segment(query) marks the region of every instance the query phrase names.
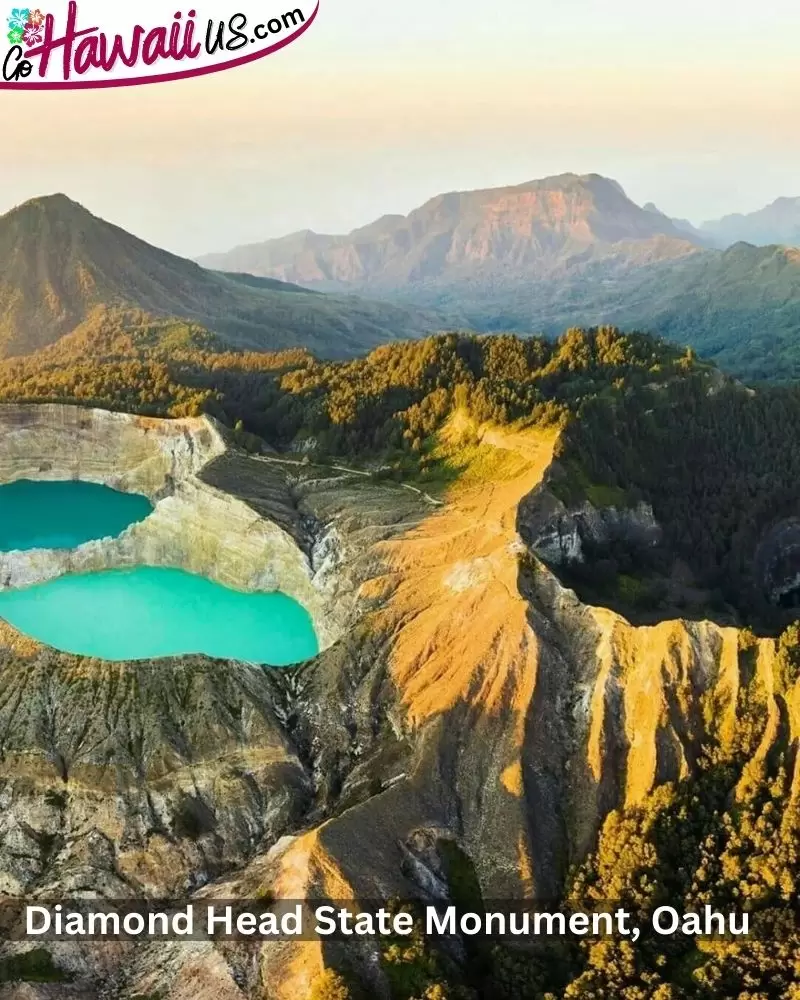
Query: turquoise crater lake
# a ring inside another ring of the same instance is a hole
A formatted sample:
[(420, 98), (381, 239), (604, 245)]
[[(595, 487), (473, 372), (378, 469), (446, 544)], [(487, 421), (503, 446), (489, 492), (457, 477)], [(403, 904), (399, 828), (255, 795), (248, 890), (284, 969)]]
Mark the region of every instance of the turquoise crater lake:
[(129, 570), (116, 570), (63, 577), (38, 586), (0, 592), (0, 616), (28, 636), (66, 652), (116, 661), (148, 659), (194, 653), (284, 667), (314, 657), (320, 650), (310, 615), (299, 603), (282, 593), (240, 593), (201, 577), (175, 569), (140, 567)]
[(71, 549), (93, 540), (118, 536), (129, 526), (146, 518), (154, 508), (146, 496), (119, 492), (105, 486), (76, 481), (20, 481), (0, 486), (0, 551), (43, 549)]

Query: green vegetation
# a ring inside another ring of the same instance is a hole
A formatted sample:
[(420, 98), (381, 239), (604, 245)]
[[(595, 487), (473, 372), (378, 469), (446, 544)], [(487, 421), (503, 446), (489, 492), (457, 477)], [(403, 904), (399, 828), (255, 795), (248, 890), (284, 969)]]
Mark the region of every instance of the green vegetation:
[[(800, 451), (794, 445), (794, 431), (800, 420), (800, 388), (774, 387), (754, 393), (732, 383), (712, 386), (702, 373), (695, 372), (669, 383), (612, 398), (587, 399), (563, 435), (559, 457), (567, 475), (557, 488), (567, 503), (626, 497), (628, 504), (646, 500), (664, 531), (663, 545), (651, 551), (632, 550), (620, 542), (608, 549), (592, 551), (586, 567), (576, 568), (571, 582), (595, 598), (612, 600), (615, 595), (624, 610), (632, 605), (668, 608), (673, 612), (706, 614), (711, 606), (719, 613), (768, 628), (781, 628), (787, 613), (773, 607), (765, 585), (763, 559), (758, 558), (759, 544), (773, 525), (796, 512), (800, 494)], [(683, 577), (682, 589), (672, 586), (676, 577)]]
[(352, 993), (344, 978), (332, 969), (326, 969), (316, 978), (312, 986), (309, 1000), (352, 1000)]
[[(61, 401), (163, 415), (211, 413), (243, 440), (257, 434), (274, 445), (348, 459), (387, 475), (401, 474), (444, 481), (458, 468), (459, 456), (445, 446), (446, 428), (465, 416), (467, 429), (485, 424), (562, 426), (558, 459), (564, 477), (555, 484), (565, 502), (606, 507), (650, 503), (665, 534), (661, 545), (645, 552), (618, 542), (608, 551), (590, 551), (581, 585), (621, 605), (655, 609), (676, 599), (670, 589), (677, 573), (705, 615), (710, 605), (749, 620), (779, 624), (758, 577), (755, 554), (767, 530), (796, 509), (800, 487), (800, 456), (791, 439), (800, 418), (800, 389), (776, 387), (753, 394), (695, 358), (647, 336), (605, 328), (569, 331), (556, 341), (449, 334), (379, 348), (366, 357), (344, 362), (321, 362), (300, 349), (274, 354), (231, 352), (202, 326), (127, 309), (100, 309), (68, 337), (33, 357), (0, 362), (0, 400)], [(768, 695), (754, 678), (739, 694), (735, 733), (701, 747), (691, 778), (659, 788), (644, 803), (608, 816), (595, 849), (563, 887), (563, 905), (585, 909), (611, 900), (636, 910), (645, 926), (654, 907), (666, 901), (682, 912), (704, 906), (744, 908), (758, 932), (746, 940), (643, 937), (636, 945), (607, 939), (529, 947), (467, 945), (458, 964), (442, 944), (417, 935), (383, 942), (381, 960), (394, 1000), (766, 1000), (797, 1000), (800, 939), (792, 907), (800, 874), (800, 813), (792, 787), (794, 761), (784, 740), (769, 755), (759, 753), (768, 717)], [(473, 861), (452, 841), (437, 845), (453, 899), (469, 910), (483, 906)], [(800, 674), (800, 625), (793, 623), (777, 642), (778, 697), (786, 702)], [(314, 1000), (346, 1000), (359, 992), (338, 973), (328, 970), (313, 985)], [(180, 819), (191, 837), (213, 829), (213, 818), (187, 800)], [(56, 973), (41, 956), (22, 972), (7, 959), (0, 976)], [(743, 665), (753, 657), (753, 637), (743, 630), (740, 647)], [(480, 445), (466, 439), (461, 454)], [(480, 474), (489, 481), (495, 473), (489, 465)]]
[(484, 287), (478, 282), (430, 291), (425, 287), (404, 292), (400, 298), (460, 316), (462, 323), (481, 331), (505, 330), (540, 331), (553, 336), (568, 325), (604, 323), (648, 331), (674, 343), (691, 345), (700, 355), (750, 385), (763, 381), (785, 382), (800, 377), (800, 256), (797, 249), (773, 246), (759, 247), (739, 243), (724, 251), (711, 250), (695, 252), (653, 262), (633, 259), (627, 266), (615, 259), (583, 262), (578, 270), (565, 269), (543, 281), (518, 276)]
[(800, 317), (800, 255), (795, 248), (738, 243), (723, 252), (711, 251), (647, 268), (631, 280), (632, 287), (623, 306), (601, 311), (608, 321), (649, 329), (676, 343), (690, 343), (699, 354), (739, 378), (753, 384), (763, 380), (786, 382), (800, 377), (800, 344), (797, 333)]
[(58, 983), (69, 982), (72, 977), (56, 967), (49, 952), (43, 948), (37, 948), (24, 953), (14, 955), (0, 959), (0, 983)]
[(764, 238), (782, 228), (759, 221), (760, 214), (732, 220), (732, 229), (760, 235), (722, 251), (701, 246), (709, 234), (684, 229), (657, 211), (644, 210), (629, 200), (616, 183), (604, 177), (564, 174), (512, 188), (456, 193), (432, 199), (406, 218), (386, 217), (346, 237), (303, 233), (242, 248), (210, 259), (214, 266), (233, 267), (261, 274), (279, 273), (319, 282), (321, 287), (344, 287), (443, 312), (450, 324), (487, 332), (516, 331), (556, 335), (568, 326), (606, 324), (647, 331), (678, 344), (688, 344), (728, 372), (749, 382), (800, 378), (800, 256), (793, 214), (787, 240)]
[[(450, 956), (427, 940), (421, 930), (421, 921), (417, 918), (413, 933), (408, 936), (400, 936), (381, 940), (381, 965), (388, 982), (392, 1000), (478, 1000), (478, 995), (466, 982), (465, 973)], [(410, 911), (407, 906), (392, 905), (393, 912)]]
[(232, 348), (257, 350), (290, 348), (302, 345), (326, 357), (350, 357), (383, 342), (425, 334), (435, 323), (415, 310), (381, 303), (323, 295), (273, 280), (206, 270), (194, 263), (161, 250), (96, 217), (63, 195), (33, 200), (0, 217), (0, 357), (26, 355), (53, 344), (90, 319), (97, 308), (138, 309), (156, 316), (177, 316), (210, 329)]
[[(210, 413), (233, 425), (242, 414), (251, 414), (257, 423), (279, 391), (276, 380), (283, 369), (313, 362), (311, 356), (301, 349), (271, 354), (226, 351), (222, 341), (203, 327), (181, 320), (158, 318), (139, 310), (98, 307), (73, 333), (34, 355), (0, 361), (0, 401), (39, 402), (62, 402), (158, 416), (174, 417)], [(227, 399), (231, 417), (223, 406)]]
[[(588, 943), (581, 947), (583, 969), (563, 994), (567, 997), (642, 997), (753, 998), (794, 997), (800, 936), (794, 905), (800, 866), (800, 812), (792, 792), (791, 764), (780, 751), (760, 758), (757, 752), (767, 723), (766, 695), (755, 680), (740, 696), (739, 724), (731, 741), (705, 747), (695, 775), (679, 784), (660, 787), (639, 807), (607, 817), (596, 851), (576, 873), (569, 896), (570, 904), (586, 908), (617, 899), (634, 911), (645, 928), (655, 907), (666, 903), (681, 912), (702, 912), (707, 903), (722, 912), (743, 911), (750, 915), (752, 930), (749, 937), (692, 938), (680, 934), (667, 938), (646, 931), (635, 947), (618, 942)], [(781, 640), (792, 657), (800, 652), (796, 627)]]
[[(533, 249), (523, 227), (503, 233), (474, 276), (465, 281), (463, 270), (448, 276), (437, 269), (425, 281), (395, 288), (381, 282), (380, 291), (402, 302), (397, 304), (313, 292), (298, 286), (249, 274), (208, 270), (157, 248), (96, 217), (63, 195), (33, 200), (0, 217), (0, 357), (26, 355), (53, 344), (89, 320), (96, 309), (138, 309), (157, 317), (174, 316), (212, 331), (232, 350), (279, 350), (302, 346), (322, 357), (351, 358), (381, 344), (424, 335), (446, 323), (486, 331), (537, 331), (553, 336), (570, 324), (610, 324), (651, 331), (678, 344), (691, 344), (702, 355), (749, 382), (800, 377), (800, 354), (796, 334), (800, 320), (800, 254), (791, 248), (738, 243), (724, 252), (698, 249), (663, 216), (635, 207), (614, 183), (599, 177), (563, 176), (532, 185), (557, 202), (566, 197), (574, 208), (573, 231), (535, 213), (529, 220), (541, 242)], [(438, 238), (416, 248), (424, 255), (466, 222), (460, 213), (471, 203), (479, 214), (487, 209), (486, 192), (475, 192), (458, 206), (443, 231), (441, 206), (435, 198), (426, 222), (417, 214), (414, 229), (429, 225)], [(290, 267), (296, 253), (307, 254), (308, 246), (291, 238), (274, 244), (278, 256), (261, 263), (268, 269)], [(390, 244), (401, 256), (409, 250), (391, 239), (396, 219), (373, 260), (386, 262), (384, 251)], [(425, 265), (416, 258), (410, 270), (421, 276)], [(575, 222), (591, 203), (596, 207), (579, 225)], [(359, 267), (353, 287), (366, 280)], [(525, 218), (531, 210), (524, 202), (518, 208)], [(576, 254), (576, 241), (585, 243), (585, 252)], [(421, 313), (420, 303), (437, 311)], [(340, 255), (341, 246), (327, 248)]]
[[(590, 602), (610, 604), (627, 614), (715, 615), (777, 629), (786, 622), (786, 613), (774, 609), (755, 555), (766, 531), (795, 510), (800, 490), (800, 452), (792, 446), (792, 430), (800, 417), (800, 389), (776, 386), (753, 394), (698, 361), (691, 350), (683, 353), (645, 335), (620, 333), (617, 329), (570, 330), (556, 341), (501, 335), (486, 337), (452, 334), (383, 346), (364, 357), (344, 362), (319, 361), (303, 349), (272, 353), (231, 352), (202, 326), (178, 320), (158, 319), (135, 310), (98, 310), (72, 334), (35, 356), (0, 362), (0, 401), (47, 401), (77, 403), (163, 416), (211, 414), (229, 427), (243, 447), (257, 451), (262, 439), (279, 448), (303, 452), (315, 460), (338, 459), (372, 470), (376, 477), (396, 477), (435, 489), (462, 475), (467, 465), (485, 481), (502, 474), (492, 463), (493, 452), (469, 437), (481, 423), (564, 426), (559, 458), (565, 475), (554, 486), (567, 504), (624, 507), (647, 501), (665, 532), (662, 546), (644, 551), (620, 539), (609, 549), (586, 546), (588, 560), (564, 575)], [(441, 431), (458, 416), (468, 418), (456, 445)]]
[(152, 415), (177, 416), (210, 413), (241, 433), (253, 433), (284, 449), (312, 438), (318, 453), (362, 460), (375, 466), (388, 465), (407, 474), (434, 476), (443, 463), (436, 451), (435, 435), (455, 412), (467, 413), (476, 422), (547, 424), (562, 421), (590, 398), (622, 395), (637, 386), (682, 375), (688, 363), (686, 357), (663, 343), (639, 334), (623, 334), (609, 327), (591, 331), (570, 330), (556, 342), (507, 336), (481, 337), (451, 334), (381, 347), (365, 357), (347, 362), (324, 362), (299, 349), (272, 354), (225, 351), (223, 343), (198, 325), (174, 320), (158, 320), (140, 311), (98, 310), (70, 336), (35, 356), (0, 362), (0, 401), (49, 401), (94, 405)]
[[(792, 790), (793, 759), (779, 746), (769, 754), (759, 752), (768, 722), (767, 694), (756, 677), (739, 694), (736, 728), (725, 738), (712, 738), (702, 749), (693, 774), (678, 783), (661, 786), (638, 806), (609, 813), (592, 854), (568, 877), (562, 902), (565, 908), (587, 912), (625, 907), (643, 933), (635, 945), (621, 937), (583, 938), (535, 945), (498, 945), (483, 953), (480, 965), (471, 959), (456, 971), (437, 959), (436, 945), (417, 936), (409, 946), (391, 946), (393, 1000), (432, 995), (420, 992), (421, 983), (444, 997), (474, 997), (483, 1000), (775, 1000), (796, 1000), (800, 955), (800, 926), (796, 909), (797, 886), (800, 882), (800, 807)], [(670, 905), (680, 914), (703, 911), (706, 904), (723, 913), (747, 913), (752, 924), (749, 936), (658, 936), (651, 928), (652, 913), (660, 905)], [(781, 638), (779, 657), (800, 664), (800, 629), (794, 624)], [(454, 851), (440, 844), (449, 870)], [(465, 871), (463, 856), (457, 849), (457, 871)], [(746, 633), (739, 655), (750, 656)], [(789, 688), (774, 693), (789, 698)], [(409, 994), (409, 979), (418, 992)]]

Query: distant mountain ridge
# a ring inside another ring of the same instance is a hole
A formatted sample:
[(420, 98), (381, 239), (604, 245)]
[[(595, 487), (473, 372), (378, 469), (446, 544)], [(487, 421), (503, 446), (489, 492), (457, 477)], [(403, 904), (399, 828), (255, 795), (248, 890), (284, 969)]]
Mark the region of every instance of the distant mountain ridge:
[(413, 283), (447, 283), (473, 279), (541, 278), (605, 258), (620, 266), (683, 256), (696, 250), (698, 244), (664, 215), (644, 210), (629, 199), (617, 182), (596, 174), (564, 174), (512, 187), (440, 194), (406, 216), (388, 215), (343, 237), (304, 231), (278, 239), (235, 249), (229, 253), (199, 258), (203, 266), (243, 271), (317, 287), (396, 288)]
[(663, 212), (653, 202), (648, 202), (643, 207), (645, 211), (649, 211), (669, 220), (683, 235), (699, 246), (712, 247), (716, 246), (713, 237), (693, 225), (689, 219), (670, 217)]
[[(716, 220), (706, 221), (695, 227), (689, 220), (676, 218), (670, 220), (678, 229), (700, 245), (725, 250), (738, 243), (745, 242), (760, 247), (776, 245), (800, 246), (800, 197), (779, 197), (763, 208), (749, 213), (733, 213)], [(645, 210), (664, 215), (652, 202), (644, 206)]]
[(727, 215), (718, 220), (703, 223), (699, 230), (716, 242), (720, 247), (726, 247), (738, 242), (747, 242), (760, 246), (779, 244), (790, 246), (800, 246), (800, 197), (780, 197), (762, 209), (746, 214), (738, 213)]
[(730, 372), (745, 379), (800, 378), (800, 251), (740, 241), (724, 251), (708, 248), (706, 236), (681, 220), (671, 220), (653, 205), (636, 206), (617, 183), (595, 174), (568, 174), (511, 188), (441, 195), (407, 216), (385, 216), (343, 238), (306, 231), (210, 260), (216, 271), (163, 251), (98, 218), (62, 194), (33, 200), (0, 217), (0, 358), (34, 353), (78, 330), (88, 353), (95, 331), (129, 332), (118, 324), (138, 316), (137, 344), (156, 331), (170, 330), (170, 344), (180, 344), (183, 329), (149, 321), (172, 317), (192, 324), (191, 337), (203, 342), (206, 330), (222, 348), (276, 351), (303, 348), (323, 358), (353, 357), (391, 340), (413, 338), (444, 328), (556, 334), (571, 326), (607, 324), (646, 330), (692, 346)]
[(800, 377), (800, 255), (789, 247), (753, 245), (778, 232), (788, 244), (796, 226), (800, 243), (800, 199), (781, 199), (761, 212), (695, 227), (688, 220), (672, 219), (651, 203), (638, 207), (616, 182), (596, 174), (565, 174), (513, 187), (440, 195), (406, 216), (386, 216), (345, 236), (327, 236), (308, 231), (201, 259), (205, 265), (250, 272), (325, 289), (350, 289), (444, 312), (451, 323), (479, 330), (558, 333), (570, 326), (615, 323), (626, 328), (637, 327), (692, 346), (735, 374), (748, 379)]
[[(657, 334), (674, 343), (692, 345), (702, 357), (717, 363), (723, 370), (747, 381), (800, 379), (800, 250), (788, 246), (754, 246), (742, 241), (722, 251), (710, 250), (673, 261), (660, 262), (612, 279), (587, 282), (579, 278), (548, 288), (546, 282), (520, 294), (506, 305), (506, 320), (515, 316), (551, 334), (570, 324), (588, 326), (606, 322)], [(477, 326), (483, 325), (477, 308), (468, 313)]]
[(438, 326), (437, 321), (407, 307), (331, 297), (268, 278), (214, 272), (160, 249), (95, 216), (63, 194), (31, 200), (0, 217), (0, 357), (28, 354), (54, 343), (84, 322), (98, 307), (133, 308), (158, 316), (176, 316), (205, 326), (230, 346), (262, 351), (304, 346), (323, 356), (347, 357), (389, 340), (419, 336)]

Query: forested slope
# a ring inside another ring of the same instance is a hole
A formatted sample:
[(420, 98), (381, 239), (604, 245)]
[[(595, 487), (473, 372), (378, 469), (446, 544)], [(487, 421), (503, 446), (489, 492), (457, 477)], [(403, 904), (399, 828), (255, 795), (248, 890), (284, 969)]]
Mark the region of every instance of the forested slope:
[(418, 336), (436, 327), (436, 321), (415, 309), (346, 297), (327, 296), (276, 280), (207, 270), (194, 263), (160, 249), (95, 216), (62, 194), (30, 201), (0, 217), (0, 357), (27, 355), (54, 343), (94, 317), (97, 309), (135, 309), (160, 317), (181, 317), (209, 328), (234, 349), (274, 350), (303, 345), (326, 357), (349, 357), (396, 338)]
[[(609, 901), (635, 910), (644, 924), (656, 905), (733, 907), (751, 912), (756, 933), (746, 941), (643, 937), (641, 941), (548, 942), (536, 948), (467, 944), (457, 953), (432, 940), (387, 941), (376, 960), (393, 1000), (743, 1000), (795, 1000), (800, 944), (793, 907), (800, 870), (797, 761), (800, 640), (793, 607), (776, 608), (753, 570), (764, 534), (800, 510), (800, 459), (793, 437), (800, 413), (798, 389), (747, 390), (693, 355), (647, 336), (608, 328), (568, 331), (558, 339), (448, 335), (386, 346), (353, 361), (328, 362), (299, 350), (273, 354), (235, 352), (201, 326), (129, 310), (101, 310), (70, 336), (34, 356), (0, 362), (0, 400), (61, 401), (152, 414), (211, 413), (250, 449), (270, 444), (319, 461), (345, 459), (378, 476), (396, 476), (454, 496), (443, 511), (423, 512), (403, 536), (361, 554), (373, 573), (370, 616), (341, 644), (285, 684), (291, 735), (308, 752), (326, 822), (287, 847), (295, 876), (319, 863), (368, 881), (408, 885), (407, 861), (421, 825), (439, 831), (421, 857), (436, 853), (452, 899), (471, 907), (484, 905), (482, 883), (554, 886), (559, 906), (585, 908)], [(550, 491), (568, 511), (649, 504), (663, 532), (662, 545), (645, 552), (619, 543), (553, 575), (519, 545), (529, 497)], [(360, 1000), (363, 988), (352, 956), (338, 954), (310, 994), (317, 1000)], [(673, 584), (677, 565), (696, 605), (676, 610)], [(313, 471), (298, 493), (337, 488)], [(689, 618), (722, 618), (750, 629), (664, 618)], [(605, 607), (651, 617), (639, 628)], [(20, 970), (0, 965), (0, 981)]]

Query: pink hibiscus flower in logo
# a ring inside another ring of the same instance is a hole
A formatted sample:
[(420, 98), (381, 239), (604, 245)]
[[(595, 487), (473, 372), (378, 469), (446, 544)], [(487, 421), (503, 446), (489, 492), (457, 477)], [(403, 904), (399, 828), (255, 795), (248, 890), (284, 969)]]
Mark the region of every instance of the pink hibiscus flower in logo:
[(29, 47), (41, 44), (43, 40), (43, 31), (41, 26), (28, 23), (25, 28), (23, 36), (25, 45)]

